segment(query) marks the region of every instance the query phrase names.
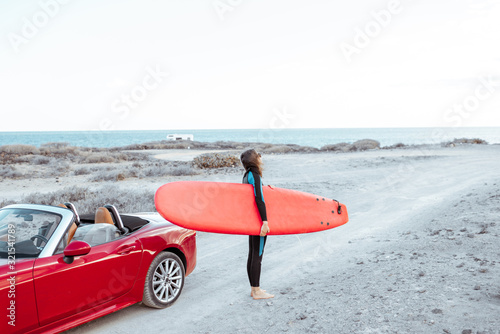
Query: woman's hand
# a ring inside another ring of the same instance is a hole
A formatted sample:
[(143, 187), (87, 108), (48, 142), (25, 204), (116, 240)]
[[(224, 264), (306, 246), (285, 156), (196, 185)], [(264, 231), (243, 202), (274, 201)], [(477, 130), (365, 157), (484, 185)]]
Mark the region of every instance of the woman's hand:
[(261, 226), (260, 236), (264, 237), (265, 236), (270, 232), (270, 227), (269, 229), (268, 223), (267, 221), (263, 221), (262, 228)]

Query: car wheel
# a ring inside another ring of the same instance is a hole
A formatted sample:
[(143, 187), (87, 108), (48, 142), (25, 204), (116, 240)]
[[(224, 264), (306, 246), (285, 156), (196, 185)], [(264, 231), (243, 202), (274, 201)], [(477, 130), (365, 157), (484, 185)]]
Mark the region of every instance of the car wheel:
[(171, 306), (179, 297), (183, 288), (185, 275), (185, 271), (183, 263), (176, 254), (169, 252), (160, 252), (152, 262), (149, 268), (145, 283), (143, 297), (143, 303), (149, 307), (158, 308), (163, 308)]

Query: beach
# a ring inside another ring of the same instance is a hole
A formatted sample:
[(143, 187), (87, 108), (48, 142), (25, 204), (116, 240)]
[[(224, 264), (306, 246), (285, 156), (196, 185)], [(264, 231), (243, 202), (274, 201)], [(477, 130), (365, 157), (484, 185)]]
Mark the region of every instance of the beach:
[[(168, 330), (180, 333), (435, 333), (500, 333), (500, 145), (481, 145), (465, 144), (444, 147), (440, 145), (423, 145), (389, 149), (374, 149), (344, 152), (332, 151), (286, 152), (282, 154), (263, 153), (265, 184), (308, 192), (338, 200), (347, 206), (350, 221), (341, 227), (318, 233), (268, 237), (263, 262), (261, 286), (276, 297), (268, 300), (251, 299), (246, 270), (248, 237), (197, 232), (198, 262), (194, 272), (186, 278), (184, 289), (178, 301), (171, 308), (156, 310), (138, 304), (72, 329), (66, 333), (162, 333)], [(69, 193), (74, 189), (94, 194), (106, 194), (115, 201), (118, 208), (146, 211), (154, 210), (154, 203), (150, 203), (156, 189), (167, 182), (183, 180), (198, 180), (240, 183), (243, 171), (241, 166), (202, 169), (194, 167), (191, 161), (203, 153), (222, 153), (238, 156), (242, 149), (179, 149), (169, 150), (147, 149), (113, 153), (111, 161), (102, 161), (86, 153), (86, 159), (66, 161), (61, 157), (36, 165), (28, 160), (10, 163), (16, 168), (9, 177), (5, 171), (0, 182), (2, 205), (29, 199), (58, 198), (54, 193)], [(127, 206), (131, 196), (148, 195), (142, 207)]]

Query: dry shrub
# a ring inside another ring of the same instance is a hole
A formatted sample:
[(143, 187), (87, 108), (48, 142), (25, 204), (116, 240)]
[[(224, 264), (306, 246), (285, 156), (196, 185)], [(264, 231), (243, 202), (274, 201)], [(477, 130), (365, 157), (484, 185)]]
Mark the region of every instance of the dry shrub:
[(121, 147), (117, 147), (111, 149), (113, 150), (143, 150), (160, 149), (164, 149), (164, 148), (161, 141), (157, 141), (159, 142), (149, 142), (138, 144), (132, 144)]
[(137, 161), (148, 160), (149, 156), (145, 154), (134, 152), (122, 152), (115, 149), (110, 149), (103, 148), (99, 149), (93, 149), (89, 152), (76, 151), (79, 155), (77, 161), (79, 163), (110, 163), (128, 161)]
[(354, 146), (351, 144), (343, 142), (343, 143), (334, 144), (330, 144), (326, 145), (321, 148), (322, 151), (330, 151), (347, 152), (355, 150)]
[[(234, 149), (240, 145), (242, 143), (238, 143), (233, 141), (217, 141), (211, 144), (213, 148), (228, 149)], [(209, 144), (208, 142), (207, 144)]]
[(38, 192), (35, 192), (23, 197), (20, 202), (21, 203), (33, 204), (56, 205), (60, 203), (68, 202), (77, 203), (85, 199), (86, 199), (86, 193), (88, 192), (88, 188), (78, 187), (71, 187), (56, 191), (42, 194)]
[(364, 140), (359, 140), (351, 144), (343, 142), (344, 143), (332, 144), (326, 145), (321, 148), (322, 151), (335, 151), (342, 152), (359, 151), (363, 151), (373, 149), (380, 149), (380, 144), (378, 141), (369, 139), (362, 139)]
[(288, 153), (293, 151), (292, 148), (286, 145), (276, 145), (264, 150), (263, 151), (263, 152), (271, 154), (281, 154)]
[(169, 165), (167, 164), (162, 164), (159, 163), (145, 167), (140, 170), (140, 176), (147, 177), (160, 177), (168, 175), (171, 169)]
[(175, 176), (187, 176), (194, 175), (198, 174), (198, 171), (197, 171), (190, 166), (186, 165), (182, 166), (180, 166), (172, 168), (171, 167), (170, 174), (170, 175)]
[(240, 161), (238, 157), (233, 154), (227, 153), (208, 153), (195, 157), (193, 160), (193, 166), (200, 168), (214, 168), (231, 167), (235, 167), (240, 165)]
[(53, 149), (41, 148), (41, 152), (45, 155), (55, 157), (78, 156), (82, 156), (80, 155), (84, 154), (79, 148), (70, 146), (69, 147), (65, 147), (57, 149)]
[(0, 166), (0, 176), (1, 178), (10, 179), (17, 179), (21, 178), (25, 176), (22, 172), (19, 172), (14, 166), (6, 165), (2, 165), (4, 166)]
[(89, 181), (95, 182), (108, 181), (120, 181), (131, 175), (125, 171), (119, 171), (113, 170), (111, 171), (101, 171), (93, 174), (89, 179)]
[(122, 161), (127, 161), (129, 160), (127, 155), (124, 153), (116, 153), (112, 155), (114, 156), (112, 157), (116, 160), (115, 161), (121, 162)]
[(83, 162), (86, 163), (110, 163), (115, 162), (115, 158), (105, 153), (92, 153), (90, 154), (84, 158)]
[(18, 155), (39, 154), (40, 150), (36, 147), (32, 145), (17, 144), (14, 144), (10, 145), (4, 145), (0, 146), (0, 153), (5, 153), (9, 154)]
[(275, 154), (298, 153), (306, 153), (317, 152), (320, 150), (318, 149), (313, 147), (307, 146), (302, 146), (294, 144), (282, 144), (274, 145), (268, 144), (270, 145), (266, 145), (266, 147), (259, 150), (257, 151), (262, 152), (268, 154)]
[(47, 156), (58, 157), (65, 156), (63, 157), (70, 156), (78, 156), (82, 154), (81, 150), (89, 150), (86, 148), (80, 148), (72, 146), (66, 142), (51, 142), (40, 145), (40, 149), (41, 153)]
[(457, 145), (470, 144), (475, 144), (486, 145), (489, 143), (488, 142), (482, 139), (478, 138), (456, 138), (452, 141), (442, 143), (442, 146), (448, 147), (452, 147)]
[(2, 208), (8, 205), (14, 204), (17, 202), (10, 200), (6, 199), (8, 200), (4, 200), (0, 201), (0, 208)]
[(142, 176), (141, 172), (139, 170), (135, 169), (131, 169), (127, 171), (126, 175), (128, 175), (128, 177), (135, 178), (141, 178)]
[(488, 142), (482, 139), (476, 138), (470, 140), (473, 141), (470, 143), (475, 144), (480, 144), (487, 145), (488, 143)]
[[(106, 186), (101, 188), (75, 187), (68, 188), (48, 193), (40, 193), (36, 192), (22, 198), (19, 203), (27, 203), (36, 204), (55, 205), (66, 202), (72, 202), (76, 207), (77, 211), (81, 214), (95, 213), (97, 208), (107, 204), (111, 204), (116, 206), (119, 212), (123, 213), (142, 212), (155, 212), (154, 199), (154, 191), (139, 191), (132, 189), (121, 189), (117, 186)], [(3, 203), (12, 204), (12, 201)]]
[(187, 148), (192, 146), (192, 142), (190, 141), (172, 141), (172, 144), (167, 144), (166, 147), (174, 149), (187, 149)]
[(148, 177), (161, 177), (170, 175), (173, 176), (186, 176), (200, 174), (197, 170), (193, 169), (191, 165), (187, 163), (181, 162), (167, 162), (163, 163), (159, 162), (155, 162), (157, 163), (142, 165), (144, 164), (136, 163), (132, 164), (131, 166), (127, 168), (127, 173), (128, 177), (137, 177), (141, 178)]
[(299, 147), (299, 152), (311, 153), (312, 152), (318, 152), (321, 150), (315, 147), (305, 146), (300, 146), (296, 145)]
[(87, 175), (91, 173), (91, 170), (87, 167), (81, 167), (76, 169), (75, 169), (73, 173), (75, 174), (73, 175)]
[(358, 151), (362, 151), (374, 149), (379, 149), (380, 147), (380, 142), (376, 141), (377, 140), (366, 139), (362, 139), (364, 140), (359, 140), (355, 142), (354, 143), (353, 145)]
[(253, 148), (258, 152), (265, 152), (269, 149), (273, 147), (275, 145), (268, 143), (249, 143), (249, 146)]
[(406, 147), (406, 145), (402, 143), (398, 143), (390, 146), (384, 146), (383, 149), (393, 149), (402, 148)]
[(14, 163), (22, 164), (23, 163), (30, 163), (33, 156), (34, 155), (21, 155), (23, 156), (12, 157), (12, 158), (11, 162)]
[(200, 143), (200, 142), (180, 140), (178, 141), (171, 141), (163, 140), (161, 141), (148, 142), (139, 144), (133, 144), (122, 147), (116, 147), (111, 150), (138, 150), (171, 149), (178, 149), (197, 148), (205, 148), (205, 143)]
[(120, 170), (101, 170), (93, 173), (93, 175), (88, 180), (93, 182), (108, 181), (121, 181), (130, 178), (161, 177), (172, 175), (176, 176), (185, 175), (193, 175), (198, 173), (189, 166), (187, 170), (185, 166), (173, 168), (167, 165), (152, 165), (141, 169), (133, 168), (128, 168)]
[(122, 147), (116, 147), (111, 149), (112, 151), (121, 150), (143, 150), (166, 149), (201, 149), (212, 150), (216, 149), (225, 150), (236, 150), (241, 151), (248, 147), (252, 147), (259, 152), (272, 153), (315, 152), (320, 151), (316, 147), (302, 146), (291, 144), (278, 144), (247, 142), (221, 141), (211, 142), (183, 141), (168, 141), (164, 140), (162, 141), (149, 142), (140, 144), (135, 144)]
[(51, 162), (51, 158), (45, 156), (37, 155), (35, 157), (34, 155), (30, 162), (35, 165), (45, 165), (50, 163)]
[(70, 168), (70, 164), (68, 161), (61, 159), (53, 159), (49, 162), (48, 166), (51, 170), (62, 173), (67, 172)]
[(67, 142), (49, 142), (40, 145), (41, 148), (54, 149), (59, 149), (68, 147), (71, 145)]

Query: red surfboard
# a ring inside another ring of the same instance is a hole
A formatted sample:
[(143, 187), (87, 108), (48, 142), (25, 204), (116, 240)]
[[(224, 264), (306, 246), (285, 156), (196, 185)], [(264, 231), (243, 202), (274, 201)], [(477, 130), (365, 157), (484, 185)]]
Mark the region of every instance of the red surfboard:
[[(155, 206), (160, 215), (169, 221), (179, 226), (198, 231), (230, 234), (259, 235), (262, 224), (255, 200), (253, 186), (248, 184), (194, 181), (180, 181), (165, 184), (156, 191), (155, 198)], [(269, 235), (277, 235), (307, 233), (325, 230), (340, 226), (348, 222), (348, 215), (346, 206), (334, 200), (311, 194), (294, 190), (265, 186), (263, 191), (270, 231)]]

